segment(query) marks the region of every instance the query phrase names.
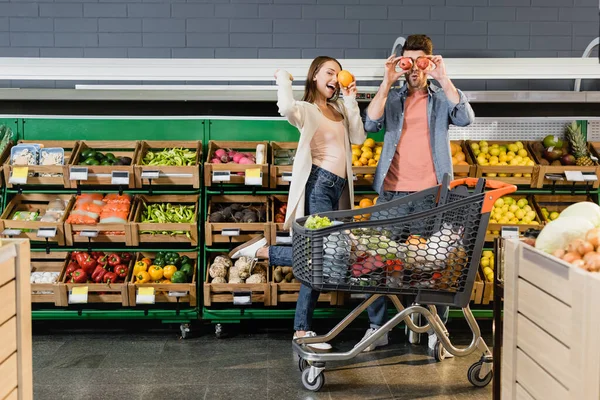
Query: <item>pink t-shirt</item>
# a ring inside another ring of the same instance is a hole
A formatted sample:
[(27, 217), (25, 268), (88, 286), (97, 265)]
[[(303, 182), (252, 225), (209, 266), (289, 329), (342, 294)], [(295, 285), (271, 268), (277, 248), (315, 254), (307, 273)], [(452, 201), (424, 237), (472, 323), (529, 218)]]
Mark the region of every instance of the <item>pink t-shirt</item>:
[(347, 139), (346, 132), (343, 120), (337, 122), (331, 120), (326, 117), (322, 117), (322, 122), (318, 127), (311, 141), (311, 146), (312, 160), (313, 164), (326, 170), (342, 178), (346, 178), (346, 143)]
[(437, 185), (437, 180), (433, 161), (427, 115), (427, 109), (428, 95), (427, 91), (419, 91), (408, 96), (405, 102), (404, 119), (401, 137), (388, 172), (384, 181), (384, 191), (419, 191)]

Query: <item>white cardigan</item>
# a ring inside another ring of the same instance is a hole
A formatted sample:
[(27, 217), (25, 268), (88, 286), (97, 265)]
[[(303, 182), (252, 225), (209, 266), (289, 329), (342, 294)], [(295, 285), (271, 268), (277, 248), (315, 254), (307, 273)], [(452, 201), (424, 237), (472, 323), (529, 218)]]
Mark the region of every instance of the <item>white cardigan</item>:
[[(312, 159), (310, 144), (315, 133), (324, 116), (318, 106), (304, 101), (297, 101), (293, 98), (292, 83), (288, 71), (281, 70), (277, 73), (278, 97), (277, 106), (281, 115), (301, 131), (292, 171), (292, 178), (289, 193), (287, 210), (284, 229), (290, 229), (293, 221), (304, 216), (305, 202), (305, 188), (311, 171)], [(331, 103), (344, 117), (344, 125), (348, 139), (345, 143), (348, 185), (348, 192), (343, 195), (340, 201), (340, 209), (351, 208), (354, 200), (353, 189), (352, 154), (350, 144), (362, 144), (366, 138), (364, 127), (357, 101), (354, 97), (345, 97), (343, 102), (339, 100)], [(343, 201), (349, 198), (349, 203)]]

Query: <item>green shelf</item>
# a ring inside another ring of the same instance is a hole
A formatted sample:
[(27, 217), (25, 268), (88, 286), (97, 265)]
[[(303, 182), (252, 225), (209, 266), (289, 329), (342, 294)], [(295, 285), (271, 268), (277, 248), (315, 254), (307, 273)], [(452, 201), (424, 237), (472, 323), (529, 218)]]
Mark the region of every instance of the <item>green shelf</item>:
[(52, 309), (48, 310), (36, 310), (32, 311), (32, 320), (98, 320), (111, 319), (115, 320), (124, 319), (124, 320), (137, 319), (163, 320), (165, 322), (190, 322), (199, 318), (199, 314), (197, 309), (183, 309), (178, 313), (174, 310), (148, 310), (147, 312), (143, 310), (120, 309), (110, 310), (71, 310)]

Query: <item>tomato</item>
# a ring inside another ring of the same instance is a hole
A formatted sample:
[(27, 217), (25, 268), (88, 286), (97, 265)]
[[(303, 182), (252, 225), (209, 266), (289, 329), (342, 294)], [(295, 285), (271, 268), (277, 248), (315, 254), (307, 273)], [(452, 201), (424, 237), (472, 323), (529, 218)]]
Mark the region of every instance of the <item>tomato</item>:
[(419, 57), (418, 59), (417, 57), (416, 63), (417, 67), (422, 70), (428, 69), (430, 65), (430, 61), (428, 58), (424, 57)]
[(408, 70), (412, 69), (413, 63), (412, 59), (408, 57), (402, 57), (399, 62), (399, 65), (402, 70)]

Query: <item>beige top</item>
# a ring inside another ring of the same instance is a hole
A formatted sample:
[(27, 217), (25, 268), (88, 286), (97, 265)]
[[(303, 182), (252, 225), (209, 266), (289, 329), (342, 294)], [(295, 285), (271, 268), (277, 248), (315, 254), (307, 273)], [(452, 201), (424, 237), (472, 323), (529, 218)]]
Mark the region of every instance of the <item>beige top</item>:
[(346, 145), (347, 137), (345, 128), (343, 124), (343, 120), (337, 121), (333, 121), (325, 116), (315, 132), (311, 142), (311, 146), (312, 160), (313, 164), (326, 170), (342, 178), (346, 178)]

